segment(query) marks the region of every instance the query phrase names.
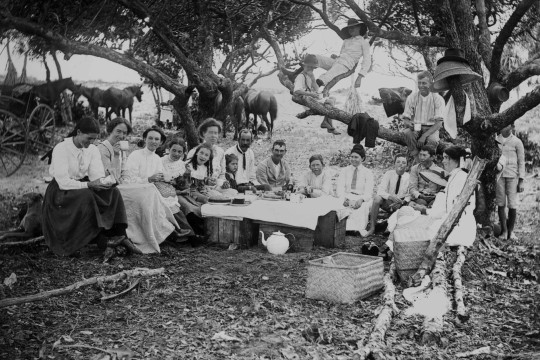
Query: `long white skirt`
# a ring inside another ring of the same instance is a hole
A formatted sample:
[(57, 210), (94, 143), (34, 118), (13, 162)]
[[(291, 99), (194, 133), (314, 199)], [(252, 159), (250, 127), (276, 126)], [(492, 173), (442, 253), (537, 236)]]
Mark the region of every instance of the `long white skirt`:
[(165, 202), (156, 187), (152, 184), (121, 184), (118, 187), (122, 196), (126, 210), (128, 221), (127, 235), (135, 245), (139, 249), (144, 253), (159, 253), (160, 249), (159, 245), (172, 233), (174, 229), (179, 227), (171, 211)]

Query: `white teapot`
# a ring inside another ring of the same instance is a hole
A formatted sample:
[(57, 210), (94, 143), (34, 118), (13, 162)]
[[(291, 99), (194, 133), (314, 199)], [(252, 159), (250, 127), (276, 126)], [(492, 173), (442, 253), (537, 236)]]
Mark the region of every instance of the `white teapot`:
[(286, 236), (291, 235), (295, 240), (294, 234), (283, 234), (281, 231), (273, 232), (271, 236), (266, 240), (265, 239), (264, 232), (260, 231), (262, 238), (262, 244), (267, 247), (267, 249), (271, 254), (278, 255), (285, 254), (290, 247), (290, 243)]

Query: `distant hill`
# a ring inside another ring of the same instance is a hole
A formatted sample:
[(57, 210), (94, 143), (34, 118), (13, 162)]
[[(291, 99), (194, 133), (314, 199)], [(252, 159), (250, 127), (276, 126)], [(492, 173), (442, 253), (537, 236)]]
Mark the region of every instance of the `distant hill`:
[[(119, 88), (124, 88), (138, 83), (114, 82), (109, 82), (102, 80), (82, 81), (75, 79), (73, 79), (76, 84), (81, 84), (87, 87), (96, 87), (105, 89), (113, 86)], [(44, 83), (44, 81), (31, 76), (27, 76), (27, 80), (26, 83), (31, 84), (39, 84)], [(6, 76), (5, 74), (0, 74), (0, 84), (3, 84)]]

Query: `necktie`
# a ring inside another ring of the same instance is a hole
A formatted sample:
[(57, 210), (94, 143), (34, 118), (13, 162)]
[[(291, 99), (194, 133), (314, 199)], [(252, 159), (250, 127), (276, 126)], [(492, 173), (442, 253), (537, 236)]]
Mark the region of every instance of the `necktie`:
[(353, 173), (353, 176), (351, 186), (351, 190), (355, 190), (356, 188), (357, 179), (358, 171), (358, 167), (356, 167)]
[(398, 195), (399, 195), (400, 184), (401, 182), (402, 175), (398, 175), (398, 181), (397, 179), (395, 194)]
[(85, 171), (85, 167), (83, 155), (83, 152), (80, 148), (77, 153), (77, 158), (79, 170), (79, 174), (76, 175), (80, 177), (81, 178), (82, 178), (86, 175), (84, 175)]
[(245, 152), (242, 151), (238, 145), (237, 148), (237, 149), (239, 153), (243, 155), (243, 169), (246, 170), (246, 156)]

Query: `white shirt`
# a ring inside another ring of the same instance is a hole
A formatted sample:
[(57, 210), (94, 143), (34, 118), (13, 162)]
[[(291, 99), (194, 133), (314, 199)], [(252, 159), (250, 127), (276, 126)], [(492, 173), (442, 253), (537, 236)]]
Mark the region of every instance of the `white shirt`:
[(431, 125), (435, 124), (434, 118), (444, 119), (445, 113), (445, 103), (443, 98), (438, 94), (430, 92), (426, 97), (422, 96), (419, 91), (413, 91), (408, 97), (405, 104), (405, 108), (402, 116), (409, 118), (415, 123), (432, 126)]
[(253, 150), (249, 148), (245, 153), (246, 157), (246, 168), (244, 171), (243, 164), (243, 152), (239, 149), (238, 144), (229, 148), (225, 151), (225, 155), (230, 154), (235, 154), (238, 158), (238, 169), (235, 177), (237, 184), (242, 184), (250, 182), (254, 184), (259, 184), (256, 179), (256, 171), (255, 158)]
[(351, 69), (357, 64), (361, 57), (363, 58), (361, 66), (358, 73), (365, 76), (369, 70), (371, 66), (371, 62), (370, 47), (369, 42), (362, 36), (358, 35), (344, 40), (341, 48), (339, 57), (337, 61), (338, 61), (350, 69)]
[(202, 180), (203, 180), (208, 176), (207, 173), (208, 170), (206, 165), (197, 165), (197, 169), (194, 169), (191, 163), (188, 163), (186, 167), (186, 168), (190, 170), (190, 176), (195, 179)]
[(124, 182), (131, 183), (148, 183), (148, 178), (157, 173), (163, 172), (163, 164), (160, 157), (154, 152), (149, 151), (146, 147), (145, 149), (136, 150), (131, 153), (126, 161), (125, 170), (122, 177), (123, 177)]
[(400, 198), (403, 199), (408, 196), (408, 191), (410, 174), (407, 172), (403, 173), (401, 177), (399, 192), (396, 194), (396, 188), (399, 175), (397, 173), (395, 169), (393, 169), (386, 172), (383, 177), (379, 185), (377, 194), (384, 199), (388, 199), (389, 195), (396, 195)]
[(351, 186), (355, 167), (350, 165), (342, 169), (338, 178), (338, 182), (336, 192), (338, 197), (342, 197), (351, 193), (359, 195), (365, 202), (372, 198), (374, 187), (374, 177), (372, 171), (366, 168), (362, 165), (358, 166), (356, 186), (356, 190), (351, 190)]
[[(225, 163), (225, 156), (224, 158), (225, 153), (223, 149), (217, 145), (213, 145), (213, 150), (212, 173), (212, 177), (218, 179), (224, 179), (226, 170)], [(197, 148), (197, 146), (189, 151), (186, 158), (186, 162), (192, 159)]]
[(51, 164), (49, 168), (49, 173), (56, 181), (61, 190), (71, 190), (88, 188), (88, 183), (79, 181), (86, 176), (92, 181), (104, 177), (105, 173), (100, 153), (97, 147), (92, 144), (87, 148), (77, 148), (73, 142), (73, 138), (69, 137), (62, 142), (56, 145), (53, 150)]
[(319, 196), (324, 195), (331, 195), (332, 191), (332, 181), (330, 173), (325, 169), (323, 169), (321, 174), (317, 176), (310, 170), (305, 172), (301, 178), (299, 182), (299, 187), (311, 186), (314, 190)]
[(171, 160), (169, 155), (165, 155), (165, 156), (161, 158), (163, 166), (163, 172), (166, 178), (174, 179), (184, 174), (186, 169), (185, 163), (181, 160), (173, 161)]
[(277, 164), (273, 163), (274, 169), (276, 175), (276, 179), (278, 177), (281, 171), (281, 161)]

